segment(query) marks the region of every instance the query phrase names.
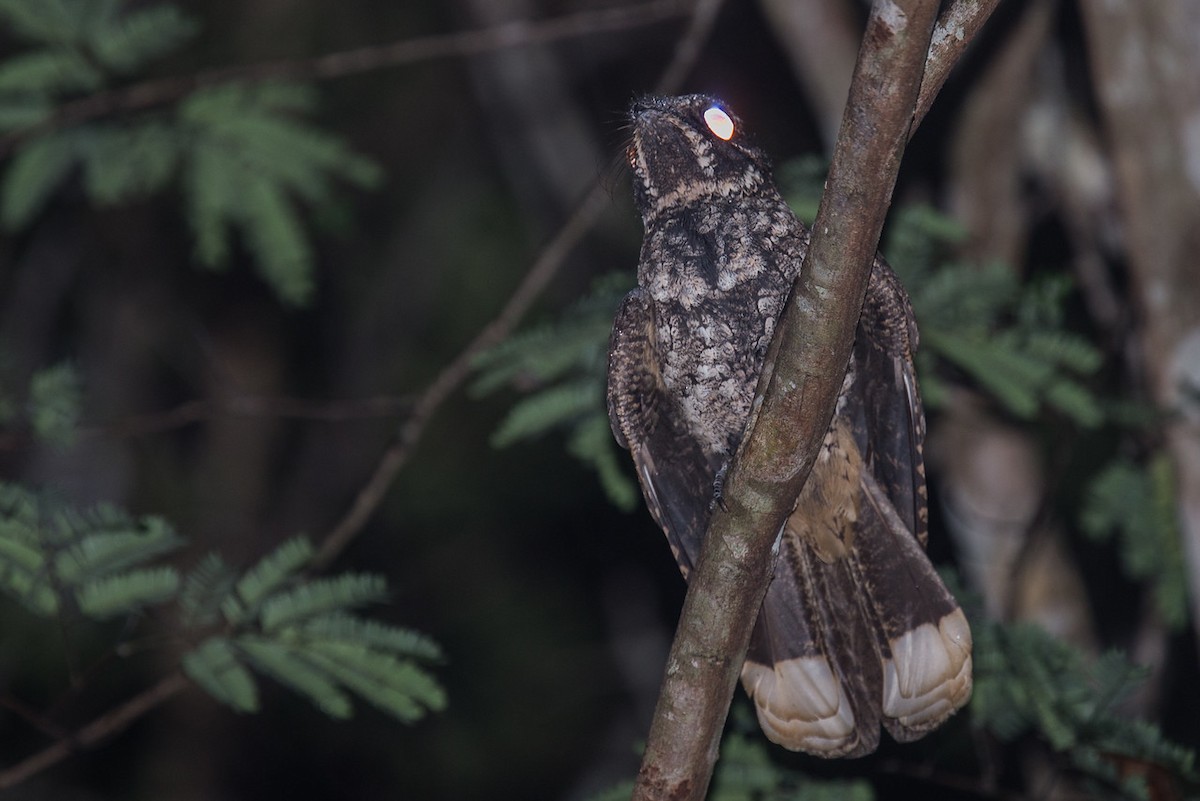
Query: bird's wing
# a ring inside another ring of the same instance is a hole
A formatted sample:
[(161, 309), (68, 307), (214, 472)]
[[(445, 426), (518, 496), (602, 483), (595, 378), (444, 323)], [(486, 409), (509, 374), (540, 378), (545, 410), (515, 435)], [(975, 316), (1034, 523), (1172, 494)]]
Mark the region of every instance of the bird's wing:
[(685, 579), (698, 558), (714, 492), (715, 468), (688, 429), (676, 400), (668, 393), (662, 377), (653, 306), (642, 288), (632, 290), (623, 300), (614, 322), (609, 351), (607, 403), (611, 426), (618, 443), (630, 450), (646, 503), (654, 519), (663, 529)]

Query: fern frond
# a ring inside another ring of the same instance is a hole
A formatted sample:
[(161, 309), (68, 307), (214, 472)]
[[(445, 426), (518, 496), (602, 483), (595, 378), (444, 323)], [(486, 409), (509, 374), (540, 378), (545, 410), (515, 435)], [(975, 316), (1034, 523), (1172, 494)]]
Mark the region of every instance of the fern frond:
[(210, 625), (216, 622), (221, 605), (233, 590), (236, 577), (234, 573), (218, 554), (210, 552), (200, 562), (185, 578), (179, 596), (183, 624), (189, 627)]
[(1169, 457), (1161, 452), (1154, 455), (1147, 467), (1124, 459), (1113, 461), (1094, 478), (1086, 494), (1080, 520), (1082, 528), (1092, 539), (1103, 540), (1115, 537), (1120, 549), (1122, 564), (1128, 575), (1137, 580), (1150, 582), (1153, 589), (1156, 608), (1166, 624), (1176, 630), (1185, 625), (1188, 613), (1186, 564), (1176, 512), (1174, 475)]
[(45, 97), (35, 97), (23, 95), (0, 95), (0, 133), (7, 133), (33, 127), (44, 121), (54, 109), (52, 105)]
[(104, 521), (105, 528), (114, 528), (86, 535), (70, 546), (55, 555), (54, 564), (57, 577), (64, 584), (75, 585), (120, 571), (177, 549), (183, 543), (166, 520), (154, 517), (145, 518), (140, 525), (122, 516), (112, 520)]
[(442, 660), (442, 650), (433, 640), (418, 632), (344, 614), (331, 614), (316, 617), (305, 621), (301, 628), (282, 632), (281, 636), (293, 635), (305, 641), (321, 641), (352, 644), (401, 656), (430, 661)]
[(245, 188), (245, 202), (239, 222), (250, 250), (254, 254), (257, 270), (269, 286), (273, 288), (283, 302), (297, 306), (305, 305), (311, 298), (314, 286), (315, 257), (299, 216), (280, 185), (268, 180), (253, 180)]
[(103, 85), (103, 75), (76, 50), (67, 48), (48, 48), (20, 54), (0, 62), (0, 93), (25, 94), (36, 96), (50, 96), (75, 92), (94, 92)]
[(180, 156), (179, 136), (171, 127), (158, 120), (125, 126), (96, 126), (90, 129), (92, 134), (82, 152), (84, 175), (84, 187), (91, 199), (101, 206), (113, 205), (132, 199), (146, 196), (163, 189), (174, 175)]
[(204, 127), (219, 126), (246, 113), (261, 114), (263, 110), (294, 113), (309, 113), (315, 109), (317, 96), (312, 87), (293, 83), (266, 82), (262, 83), (229, 83), (203, 90), (188, 97), (180, 106), (179, 115), (183, 121)]
[(0, 18), (6, 20), (14, 33), (28, 40), (49, 43), (60, 43), (74, 40), (78, 34), (76, 20), (72, 17), (71, 10), (66, 3), (43, 0), (0, 0)]
[(887, 239), (884, 248), (890, 263), (900, 274), (917, 283), (936, 265), (942, 264), (945, 260), (944, 256), (949, 246), (962, 242), (966, 237), (968, 231), (959, 223), (928, 204), (914, 204), (900, 207), (889, 221)]
[(295, 200), (316, 204), (329, 201), (332, 181), (340, 180), (363, 187), (378, 183), (381, 170), (372, 162), (354, 153), (340, 140), (285, 114), (310, 109), (313, 95), (308, 88), (279, 84), (224, 86), (195, 93), (179, 107), (177, 118), (191, 141), (184, 179), (190, 224), (197, 239), (196, 257), (205, 267), (220, 267), (228, 256), (231, 229), (241, 233), (263, 277), (285, 303), (304, 304), (311, 296), (315, 258)]
[(28, 609), (36, 614), (47, 617), (57, 614), (59, 607), (58, 597), (49, 583), (50, 576), (45, 557), (40, 549), (26, 541), (14, 530), (14, 526), (7, 524), (0, 527), (0, 588)]
[(352, 184), (364, 187), (376, 186), (382, 177), (381, 169), (373, 162), (352, 152), (343, 141), (316, 128), (299, 124), (297, 120), (274, 113), (268, 115), (261, 108), (244, 110), (241, 114), (214, 123), (208, 132), (238, 152), (253, 169), (311, 203), (319, 202), (329, 194), (330, 178), (340, 178)]
[(630, 288), (630, 277), (624, 273), (611, 273), (595, 280), (588, 294), (572, 305), (559, 320), (520, 332), (477, 356), (473, 364), (477, 377), (470, 390), (474, 396), (484, 396), (512, 382), (537, 386), (574, 375), (587, 375), (600, 379), (605, 368), (608, 340), (612, 325), (612, 319), (622, 297)]
[(285, 583), (308, 564), (314, 553), (312, 546), (308, 539), (303, 537), (296, 537), (283, 543), (262, 559), (239, 579), (237, 583), (238, 595), (248, 608), (257, 608), (265, 598), (283, 587)]
[(491, 444), (496, 447), (504, 447), (516, 441), (542, 434), (554, 428), (577, 419), (600, 408), (603, 395), (603, 387), (596, 379), (588, 377), (567, 383), (557, 385), (527, 396), (516, 403), (510, 410), (491, 437)]
[(1032, 625), (974, 624), (976, 666), (975, 687), (971, 705), (972, 720), (1005, 741), (1030, 732), (1042, 736), (1053, 749), (1064, 754), (1084, 776), (1110, 789), (1106, 797), (1137, 798), (1138, 789), (1123, 785), (1113, 769), (1119, 759), (1151, 760), (1189, 781), (1195, 781), (1193, 751), (1165, 739), (1157, 728), (1143, 721), (1131, 720), (1119, 713), (1116, 705), (1142, 682), (1149, 672), (1127, 662), (1123, 656), (1112, 652), (1089, 665), (1080, 652)]
[(71, 593), (84, 613), (94, 617), (107, 617), (170, 598), (178, 587), (178, 575), (172, 570), (128, 570), (177, 547), (180, 541), (166, 522), (158, 518), (133, 519), (118, 510), (104, 505), (81, 511), (49, 495), (39, 495), (11, 485), (0, 485), (0, 586), (38, 614), (53, 615), (63, 608), (57, 593)]
[(211, 637), (183, 656), (182, 665), (186, 674), (211, 696), (240, 712), (256, 712), (260, 709), (257, 687), (251, 674), (239, 661), (236, 654), (228, 640), (222, 637)]
[(1081, 375), (1092, 374), (1100, 368), (1103, 358), (1102, 353), (1086, 339), (1076, 334), (1060, 330), (1030, 329), (1027, 334), (1024, 344), (1026, 351), (1032, 356), (1046, 362)]
[(577, 310), (568, 312), (559, 324), (540, 326), (518, 334), (477, 357), (474, 364), (478, 377), (471, 387), (471, 393), (477, 397), (488, 394), (516, 380), (537, 384), (557, 380), (582, 367), (594, 364), (598, 374), (602, 366), (616, 304), (616, 299), (603, 312), (583, 315)]
[(376, 707), (408, 724), (421, 718), (429, 711), (439, 711), (445, 708), (446, 701), (445, 694), (440, 686), (428, 673), (409, 661), (402, 661), (391, 655), (352, 645), (326, 642), (314, 644), (307, 658), (343, 685)]
[(36, 372), (31, 379), (28, 405), (28, 413), (31, 426), (36, 436), (43, 441), (64, 446), (72, 443), (82, 415), (82, 380), (77, 370), (70, 363), (62, 363)]
[(274, 641), (252, 636), (244, 636), (237, 639), (237, 645), (246, 655), (255, 668), (310, 699), (322, 711), (334, 718), (345, 719), (352, 716), (353, 710), (350, 698), (320, 671), (308, 664), (300, 653), (287, 646)]
[(47, 203), (54, 192), (66, 179), (78, 161), (78, 136), (76, 131), (63, 131), (45, 135), (28, 141), (16, 153), (4, 174), (3, 181), (0, 185), (0, 225), (11, 231), (25, 226)]
[(982, 265), (951, 263), (939, 267), (927, 266), (928, 274), (918, 277), (910, 276), (906, 270), (899, 273), (906, 286), (911, 289), (913, 306), (922, 331), (927, 328), (974, 335), (986, 334), (997, 326), (1004, 313), (1018, 303), (1020, 296), (1020, 286), (1013, 271), (1002, 264), (994, 262)]
[(190, 147), (191, 156), (185, 165), (183, 179), (187, 220), (195, 241), (194, 257), (200, 265), (212, 269), (224, 267), (228, 260), (230, 249), (230, 236), (229, 227), (240, 211), (242, 201), (239, 188), (241, 167), (234, 159), (218, 147), (200, 140)]
[(570, 454), (596, 470), (602, 486), (609, 500), (619, 509), (629, 512), (636, 508), (640, 498), (637, 486), (627, 476), (623, 469), (607, 415), (599, 410), (577, 424), (567, 441), (567, 449)]
[(751, 738), (732, 730), (723, 738), (709, 796), (710, 801), (752, 801), (756, 799), (774, 799), (801, 798), (805, 801), (872, 801), (874, 794), (870, 783), (864, 780), (819, 780), (773, 762), (762, 737)]
[(198, 23), (174, 6), (163, 4), (117, 16), (113, 15), (102, 24), (95, 24), (88, 29), (91, 34), (88, 43), (93, 53), (104, 66), (118, 73), (127, 73), (156, 58), (170, 52), (195, 35), (199, 29)]
[(174, 597), (179, 590), (180, 576), (174, 568), (163, 567), (150, 569), (136, 569), (88, 582), (82, 585), (75, 593), (80, 610), (87, 616), (100, 619), (133, 612), (145, 607), (162, 603)]
[(1020, 354), (991, 340), (943, 335), (941, 331), (925, 331), (923, 336), (927, 344), (943, 357), (966, 372), (1013, 414), (1023, 418), (1031, 418), (1038, 412), (1039, 404), (1034, 387), (1052, 375), (1048, 367), (1022, 358)]
[(268, 632), (321, 615), (339, 612), (384, 600), (386, 596), (386, 583), (382, 577), (374, 574), (346, 574), (307, 582), (291, 590), (273, 595), (263, 603), (261, 618), (263, 629)]

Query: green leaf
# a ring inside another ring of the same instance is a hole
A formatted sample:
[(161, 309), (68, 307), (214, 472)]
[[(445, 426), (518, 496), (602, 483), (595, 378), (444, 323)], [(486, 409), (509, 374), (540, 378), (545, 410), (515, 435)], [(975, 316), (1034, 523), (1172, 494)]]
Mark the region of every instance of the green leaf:
[(283, 302), (297, 306), (307, 305), (314, 290), (313, 277), (315, 258), (297, 212), (280, 187), (271, 181), (255, 180), (245, 186), (246, 200), (241, 221), (249, 247), (254, 255), (258, 271)]
[(234, 589), (235, 574), (217, 553), (209, 552), (185, 578), (179, 597), (183, 625), (190, 627), (215, 624), (222, 604)]
[(49, 48), (20, 54), (0, 63), (0, 93), (43, 95), (53, 95), (77, 92), (94, 92), (103, 85), (103, 75), (77, 51), (65, 48)]
[(259, 708), (258, 692), (252, 675), (238, 660), (236, 654), (227, 639), (222, 637), (211, 637), (183, 657), (182, 664), (187, 675), (213, 697), (240, 712), (257, 712)]
[(228, 258), (230, 230), (236, 230), (243, 238), (261, 275), (284, 302), (300, 306), (311, 299), (315, 258), (297, 200), (317, 207), (332, 200), (332, 183), (336, 178), (362, 187), (376, 184), (381, 172), (374, 163), (353, 153), (342, 141), (284, 113), (310, 110), (313, 96), (308, 88), (285, 85), (233, 85), (198, 91), (179, 106), (178, 119), (192, 142), (184, 179), (190, 222), (197, 240), (196, 258), (209, 267), (219, 266)]
[(640, 498), (637, 486), (628, 477), (621, 464), (617, 446), (613, 437), (607, 415), (598, 411), (576, 425), (567, 442), (567, 449), (569, 453), (587, 464), (597, 471), (603, 488), (609, 500), (622, 511), (630, 512), (636, 508)]
[(174, 597), (178, 591), (180, 580), (178, 572), (172, 568), (164, 567), (152, 569), (138, 569), (88, 582), (76, 591), (76, 598), (81, 611), (87, 616), (102, 619), (135, 611), (146, 606), (162, 603)]
[(301, 628), (284, 630), (280, 635), (306, 641), (318, 641), (346, 643), (408, 657), (430, 661), (440, 660), (443, 656), (440, 647), (430, 638), (413, 630), (395, 627), (345, 614), (330, 614), (313, 618), (304, 622)]
[(141, 198), (163, 189), (173, 176), (180, 157), (178, 135), (170, 127), (160, 122), (149, 122), (123, 127), (108, 126), (96, 129), (82, 151), (84, 174), (84, 186), (90, 198), (102, 206), (113, 205), (132, 199)]
[(73, 585), (120, 571), (177, 549), (183, 542), (164, 519), (153, 517), (144, 519), (140, 527), (132, 521), (122, 517), (114, 521), (116, 530), (99, 532), (85, 536), (72, 545), (56, 554), (54, 561), (57, 578), (64, 584)]
[(252, 636), (242, 636), (237, 641), (238, 647), (244, 652), (256, 668), (308, 698), (324, 712), (334, 718), (343, 719), (351, 717), (353, 709), (350, 699), (322, 673), (305, 662), (301, 653), (277, 642)]
[(248, 608), (257, 608), (265, 598), (278, 590), (299, 571), (309, 564), (314, 553), (311, 543), (305, 537), (297, 537), (286, 541), (262, 559), (237, 582), (238, 595)]
[[(970, 708), (973, 721), (1004, 741), (1032, 732), (1041, 736), (1088, 778), (1110, 789), (1117, 785), (1114, 756), (1143, 760), (1164, 766), (1186, 780), (1194, 780), (1194, 752), (1166, 740), (1155, 727), (1143, 721), (1133, 720), (1118, 711), (1118, 705), (1145, 680), (1149, 673), (1114, 651), (1090, 663), (1077, 649), (1030, 624), (1007, 625), (985, 622), (972, 624), (975, 641), (975, 687)], [(1106, 793), (1108, 797), (1130, 797), (1126, 787), (1116, 794)]]
[(149, 61), (174, 50), (197, 33), (199, 29), (197, 22), (172, 5), (158, 5), (113, 18), (107, 24), (93, 26), (89, 44), (99, 61), (116, 72), (129, 72)]
[(44, 121), (53, 110), (50, 102), (44, 98), (21, 95), (0, 95), (0, 133), (6, 133), (30, 128)]
[(3, 590), (33, 613), (46, 617), (54, 616), (59, 610), (58, 597), (48, 582), (49, 577), (44, 556), (40, 550), (10, 536), (10, 526), (0, 527), (0, 586)]
[(554, 386), (528, 396), (515, 404), (491, 438), (493, 447), (504, 447), (516, 441), (544, 433), (555, 427), (577, 419), (581, 416), (600, 408), (603, 395), (602, 385), (593, 378), (589, 377)]
[(28, 40), (53, 43), (73, 41), (77, 35), (76, 23), (72, 13), (77, 3), (68, 4), (65, 0), (0, 0), (0, 17), (8, 22), (14, 33)]
[(9, 231), (24, 227), (43, 209), (54, 192), (66, 179), (78, 160), (77, 132), (67, 131), (45, 135), (29, 141), (18, 150), (4, 175), (0, 190), (0, 224)]
[(363, 647), (339, 643), (315, 643), (307, 656), (310, 661), (367, 701), (403, 722), (413, 722), (424, 716), (427, 711), (441, 711), (446, 705), (445, 692), (429, 674), (411, 662), (400, 660), (389, 654), (382, 654)]
[(195, 256), (202, 266), (213, 268), (221, 267), (228, 259), (230, 248), (229, 226), (240, 212), (242, 202), (239, 189), (240, 165), (220, 149), (200, 140), (190, 148), (191, 156), (184, 169), (184, 183), (188, 221), (196, 241)]
[(338, 612), (384, 600), (386, 596), (386, 582), (382, 577), (372, 574), (347, 574), (308, 582), (288, 591), (273, 595), (264, 602), (261, 615), (262, 627), (268, 632), (318, 616)]
[(1186, 561), (1182, 549), (1180, 529), (1176, 515), (1175, 480), (1169, 457), (1165, 452), (1157, 452), (1146, 466), (1123, 459), (1115, 460), (1098, 473), (1089, 486), (1080, 515), (1080, 523), (1086, 533), (1097, 541), (1115, 537), (1119, 546), (1123, 568), (1131, 578), (1149, 582), (1153, 588), (1156, 607), (1166, 624), (1177, 631), (1186, 624), (1188, 614)]

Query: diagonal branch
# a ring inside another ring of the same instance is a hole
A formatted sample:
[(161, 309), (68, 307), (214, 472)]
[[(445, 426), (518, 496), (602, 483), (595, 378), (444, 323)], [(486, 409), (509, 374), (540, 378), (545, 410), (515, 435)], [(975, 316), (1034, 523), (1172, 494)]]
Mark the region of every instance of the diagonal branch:
[(773, 543), (798, 497), (827, 430), (849, 358), (870, 270), (904, 148), (911, 130), (939, 4), (936, 0), (876, 0), (868, 21), (827, 182), (804, 263), (767, 356), (746, 436), (723, 485), (724, 508), (715, 508), (697, 568), (693, 571), (633, 797), (637, 801), (656, 799), (703, 799), (710, 781), (722, 729), (753, 626), (774, 569)]
[(181, 672), (173, 672), (151, 687), (99, 717), (69, 737), (61, 739), (49, 747), (0, 772), (0, 791), (12, 788), (40, 772), (64, 760), (77, 751), (93, 747), (123, 730), (134, 721), (192, 685)]

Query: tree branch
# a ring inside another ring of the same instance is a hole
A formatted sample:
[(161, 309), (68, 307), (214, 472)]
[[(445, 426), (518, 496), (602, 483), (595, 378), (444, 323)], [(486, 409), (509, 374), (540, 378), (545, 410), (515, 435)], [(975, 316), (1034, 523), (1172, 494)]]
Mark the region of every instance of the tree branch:
[(913, 116), (913, 131), (927, 114), (953, 68), (1001, 0), (954, 0), (939, 18), (933, 34), (917, 103)]
[(774, 569), (773, 542), (794, 505), (828, 428), (849, 357), (871, 265), (913, 118), (939, 4), (936, 0), (876, 0), (869, 17), (830, 170), (806, 257), (768, 354), (745, 437), (724, 484), (725, 509), (715, 508), (697, 567), (692, 575), (633, 797), (637, 801), (653, 799), (702, 799), (707, 791), (724, 722), (755, 619)]
[(80, 729), (71, 737), (62, 739), (52, 745), (17, 764), (0, 772), (0, 791), (14, 787), (40, 772), (64, 760), (77, 751), (95, 746), (109, 737), (123, 730), (136, 720), (190, 686), (190, 681), (180, 672), (173, 672), (154, 685), (123, 704), (111, 710)]

